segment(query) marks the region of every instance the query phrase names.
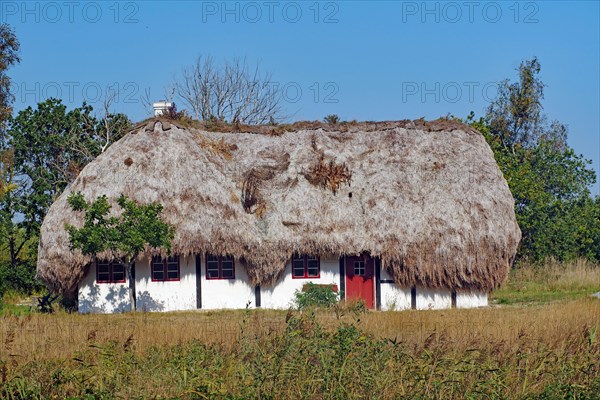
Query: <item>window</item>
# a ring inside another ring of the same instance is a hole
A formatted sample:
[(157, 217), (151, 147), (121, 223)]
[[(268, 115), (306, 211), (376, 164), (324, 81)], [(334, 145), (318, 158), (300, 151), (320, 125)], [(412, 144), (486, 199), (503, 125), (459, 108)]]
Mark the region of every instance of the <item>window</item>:
[(151, 273), (152, 281), (180, 281), (180, 275), (179, 256), (174, 256), (165, 258), (161, 258), (155, 255), (152, 260), (151, 269)]
[(304, 255), (300, 256), (296, 255), (292, 257), (292, 278), (320, 278), (320, 261), (318, 257)]
[(364, 276), (365, 274), (365, 262), (363, 261), (355, 261), (354, 264), (354, 275), (359, 276)]
[(216, 256), (208, 254), (206, 256), (206, 279), (235, 279), (235, 275), (234, 260), (232, 256)]
[(97, 273), (96, 282), (99, 283), (126, 283), (125, 270), (123, 265), (116, 261), (111, 262), (107, 261), (102, 261), (97, 261), (96, 275)]

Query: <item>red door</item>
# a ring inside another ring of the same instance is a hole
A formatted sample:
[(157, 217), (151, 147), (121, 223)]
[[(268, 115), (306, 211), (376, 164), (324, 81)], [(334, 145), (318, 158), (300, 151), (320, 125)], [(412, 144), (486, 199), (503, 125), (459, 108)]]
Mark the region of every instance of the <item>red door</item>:
[(370, 309), (374, 308), (374, 262), (372, 258), (365, 255), (366, 256), (357, 256), (345, 257), (346, 287), (346, 299), (362, 299), (365, 301), (366, 307)]

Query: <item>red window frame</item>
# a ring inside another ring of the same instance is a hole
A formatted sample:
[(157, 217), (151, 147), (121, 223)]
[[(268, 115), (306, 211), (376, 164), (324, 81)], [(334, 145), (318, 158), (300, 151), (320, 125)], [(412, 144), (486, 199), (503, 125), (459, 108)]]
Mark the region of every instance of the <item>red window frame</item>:
[[(151, 282), (165, 282), (180, 281), (180, 259), (178, 255), (164, 258), (162, 258), (159, 256), (154, 256), (151, 261)], [(176, 277), (169, 277), (169, 272), (176, 272)], [(158, 273), (162, 273), (162, 278), (155, 278)], [(176, 265), (176, 271), (168, 268), (172, 266)]]
[[(320, 278), (320, 257), (316, 256), (304, 255), (294, 255), (291, 262), (292, 274), (292, 279), (316, 279)], [(316, 264), (317, 274), (315, 275), (309, 275), (309, 261), (313, 261), (311, 260), (316, 260)], [(295, 263), (302, 260), (303, 266), (303, 274), (301, 275), (296, 273), (300, 268), (295, 267)]]
[[(126, 283), (126, 267), (119, 262), (115, 261), (110, 261), (96, 260), (96, 283), (102, 284), (121, 283)], [(115, 273), (115, 267), (119, 267), (123, 270)], [(122, 275), (122, 279), (115, 279), (115, 275), (118, 276)], [(101, 267), (106, 267), (106, 271), (100, 271)], [(101, 274), (107, 276), (107, 278), (101, 278)]]
[[(215, 256), (207, 253), (205, 256), (206, 278), (208, 280), (235, 280), (235, 262), (233, 256)], [(231, 268), (223, 269), (223, 264), (224, 262), (228, 263), (231, 262)], [(231, 272), (231, 276), (225, 276), (224, 271)], [(209, 268), (209, 263), (212, 264), (212, 268)], [(218, 263), (216, 264), (216, 271), (214, 267), (214, 263)], [(215, 271), (217, 272), (216, 276), (213, 275)]]

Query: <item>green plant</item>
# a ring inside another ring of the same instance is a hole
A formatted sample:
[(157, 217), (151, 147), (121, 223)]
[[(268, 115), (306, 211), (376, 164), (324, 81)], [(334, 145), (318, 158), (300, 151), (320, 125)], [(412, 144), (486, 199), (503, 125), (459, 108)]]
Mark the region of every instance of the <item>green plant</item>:
[(500, 288), (491, 293), (491, 300), (497, 304), (515, 305), (530, 304), (542, 304), (551, 301), (584, 298), (597, 291), (600, 286), (600, 269), (598, 265), (582, 260), (572, 263), (559, 263), (548, 261), (543, 264), (537, 264), (531, 265), (523, 263), (510, 271), (508, 281)]
[[(161, 220), (160, 215), (163, 209), (162, 205), (157, 203), (139, 204), (122, 194), (116, 201), (123, 212), (117, 217), (111, 215), (111, 206), (106, 195), (101, 196), (92, 202), (87, 202), (80, 191), (69, 195), (67, 201), (73, 210), (85, 213), (83, 228), (78, 228), (68, 223), (65, 228), (68, 232), (71, 248), (80, 250), (85, 255), (95, 257), (102, 253), (109, 253), (113, 259), (117, 259), (125, 266), (128, 281), (132, 280), (132, 268), (138, 256), (148, 247), (155, 249), (165, 248), (170, 253), (171, 243), (175, 234), (175, 228)], [(129, 288), (131, 311), (135, 311), (135, 299), (132, 289)]]
[(10, 116), (12, 112), (12, 102), (14, 98), (11, 92), (12, 87), (10, 77), (5, 73), (10, 67), (19, 63), (20, 59), (19, 55), (20, 49), (20, 44), (12, 28), (5, 22), (0, 25), (0, 41), (1, 45), (0, 50), (0, 128), (2, 128), (5, 122)]
[(497, 97), (489, 106), (485, 117), (477, 119), (472, 111), (465, 121), (482, 134), (492, 149), (497, 163), (507, 182), (515, 201), (515, 210), (517, 221), (522, 232), (522, 237), (517, 257), (518, 262), (542, 262), (551, 258), (563, 261), (570, 261), (581, 257), (593, 261), (600, 261), (600, 196), (591, 196), (589, 189), (597, 178), (590, 161), (575, 152), (567, 143), (568, 127), (560, 122), (551, 120), (543, 114), (544, 84), (539, 77), (541, 66), (537, 58), (522, 62), (518, 70), (518, 79), (513, 82), (506, 80), (499, 83)]
[(35, 277), (35, 262), (29, 258), (25, 261), (12, 266), (8, 263), (0, 263), (0, 297), (7, 292), (18, 292), (22, 294), (31, 294), (43, 290), (44, 286)]
[(330, 125), (337, 125), (340, 121), (340, 117), (336, 114), (329, 114), (331, 115), (327, 115), (324, 119), (324, 122)]
[(328, 308), (333, 306), (338, 303), (339, 299), (338, 293), (334, 290), (336, 285), (319, 285), (312, 283), (305, 284), (301, 291), (296, 289), (294, 302), (298, 309), (304, 309), (310, 307), (323, 307)]
[(390, 311), (395, 311), (397, 308), (397, 299), (395, 296), (391, 296), (386, 299), (386, 309)]
[[(360, 322), (360, 317), (367, 312), (366, 302), (362, 299), (350, 299), (348, 300), (343, 300), (338, 302), (331, 307), (337, 320), (341, 319), (347, 315), (353, 315), (357, 322)], [(340, 300), (344, 298), (343, 292), (340, 296)]]
[[(600, 372), (597, 361), (600, 353), (597, 339), (590, 340), (600, 322), (600, 302), (595, 299), (580, 299), (532, 306), (445, 310), (420, 312), (370, 312), (360, 315), (360, 322), (347, 310), (348, 316), (340, 320), (334, 318), (330, 309), (315, 309), (308, 311), (250, 309), (234, 311), (189, 312), (86, 316), (58, 311), (51, 315), (27, 314), (8, 303), (0, 321), (0, 398), (172, 398), (191, 399), (206, 398), (229, 399), (263, 398), (392, 399), (400, 398), (487, 399), (597, 399), (600, 392)], [(350, 300), (344, 307), (356, 307), (358, 302)]]
[(348, 306), (350, 310), (354, 315), (358, 316), (367, 312), (367, 308), (366, 303), (363, 299), (359, 299), (354, 302), (348, 304)]

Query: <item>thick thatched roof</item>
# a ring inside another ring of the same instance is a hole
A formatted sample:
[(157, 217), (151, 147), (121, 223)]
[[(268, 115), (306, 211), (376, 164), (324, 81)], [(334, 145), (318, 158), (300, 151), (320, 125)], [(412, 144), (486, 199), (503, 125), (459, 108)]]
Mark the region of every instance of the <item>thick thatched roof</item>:
[(399, 285), (412, 286), (491, 289), (500, 285), (506, 277), (521, 236), (515, 218), (512, 195), (482, 135), (464, 125), (445, 120), (427, 122), (419, 121), (349, 124), (339, 128), (318, 125), (281, 134), (212, 132), (153, 121), (121, 139), (83, 169), (79, 176), (51, 207), (41, 228), (38, 265), (38, 275), (57, 290), (68, 291), (81, 280), (91, 259), (70, 250), (65, 223), (82, 223), (82, 214), (71, 211), (67, 204), (67, 195), (80, 190), (89, 201), (103, 194), (114, 200), (122, 193), (142, 203), (158, 201), (164, 205), (163, 219), (177, 228), (173, 249), (178, 254), (209, 253), (234, 255), (245, 266), (253, 282), (268, 285), (277, 279), (293, 253), (348, 255), (366, 252), (380, 257)]

